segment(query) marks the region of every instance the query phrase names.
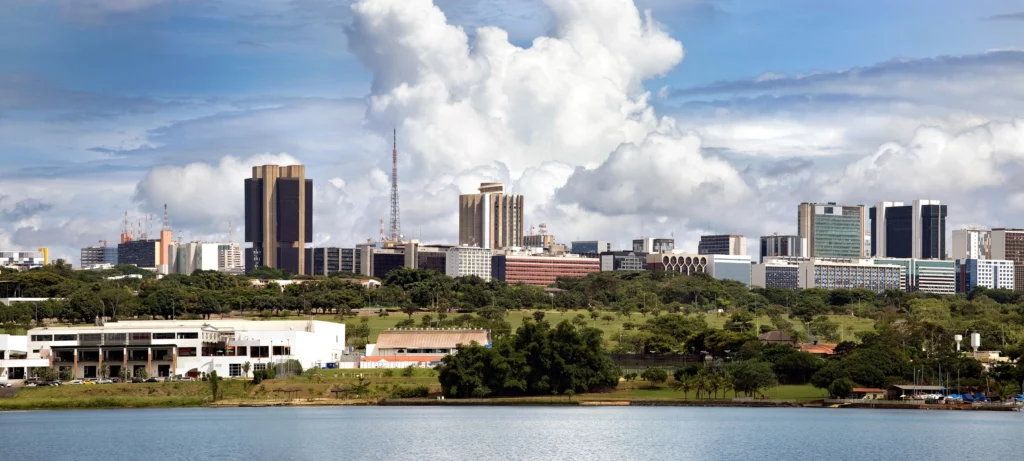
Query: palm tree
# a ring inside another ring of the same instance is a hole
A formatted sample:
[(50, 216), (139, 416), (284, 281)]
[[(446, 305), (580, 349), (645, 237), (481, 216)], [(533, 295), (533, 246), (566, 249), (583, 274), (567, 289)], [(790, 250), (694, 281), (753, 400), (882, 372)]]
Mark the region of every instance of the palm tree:
[(695, 392), (697, 397), (700, 398), (702, 392), (709, 392), (709, 375), (705, 369), (701, 369), (692, 379), (692, 386)]
[(107, 364), (102, 364), (99, 368), (99, 373), (101, 378), (105, 379), (109, 377), (110, 371), (110, 366)]
[(248, 377), (251, 369), (251, 363), (247, 361), (243, 363), (241, 368), (243, 372), (243, 377)]
[(684, 394), (684, 400), (686, 400), (688, 392), (692, 389), (694, 384), (692, 378), (686, 378), (675, 382), (673, 386), (674, 390), (678, 391), (682, 391)]

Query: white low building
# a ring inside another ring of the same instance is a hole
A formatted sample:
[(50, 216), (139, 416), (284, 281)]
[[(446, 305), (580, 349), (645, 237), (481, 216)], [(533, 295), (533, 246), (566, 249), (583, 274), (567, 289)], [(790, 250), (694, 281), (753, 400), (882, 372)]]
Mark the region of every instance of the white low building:
[(145, 370), (149, 376), (165, 377), (177, 375), (190, 376), (215, 371), (222, 377), (243, 376), (243, 363), (250, 362), (251, 372), (293, 359), (299, 361), (303, 368), (319, 367), (339, 360), (345, 351), (345, 325), (331, 322), (299, 320), (277, 321), (227, 320), (124, 321), (98, 326), (39, 328), (28, 331), (27, 359), (46, 359), (47, 364), (59, 370), (70, 368), (75, 378), (99, 378), (103, 364), (109, 366), (109, 376), (116, 377), (126, 368), (134, 377), (139, 370)]
[(446, 275), (453, 277), (458, 277), (474, 275), (486, 281), (490, 281), (491, 277), (491, 268), (493, 252), (489, 249), (483, 248), (464, 246), (460, 246), (447, 249), (446, 254)]
[(27, 378), (32, 368), (45, 367), (49, 366), (49, 360), (39, 358), (29, 359), (28, 336), (19, 336), (4, 334), (0, 334), (0, 382), (4, 382), (10, 380), (21, 380)]
[(454, 353), (459, 345), (469, 345), (473, 343), (489, 347), (491, 343), (490, 335), (487, 330), (479, 329), (394, 329), (381, 332), (376, 343), (367, 345), (367, 356), (362, 357), (360, 368), (404, 368), (409, 366), (420, 367), (433, 367), (445, 356)]

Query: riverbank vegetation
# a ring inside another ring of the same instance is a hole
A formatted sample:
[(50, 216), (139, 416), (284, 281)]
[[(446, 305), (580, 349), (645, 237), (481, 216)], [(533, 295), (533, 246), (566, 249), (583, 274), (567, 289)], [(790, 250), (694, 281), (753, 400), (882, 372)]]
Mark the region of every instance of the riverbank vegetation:
[[(582, 278), (564, 278), (548, 289), (483, 280), (476, 277), (451, 278), (433, 271), (398, 269), (389, 273), (380, 289), (368, 290), (353, 282), (354, 274), (336, 274), (330, 277), (293, 277), (263, 267), (249, 277), (199, 271), (191, 275), (171, 275), (161, 278), (127, 265), (104, 271), (74, 271), (61, 261), (39, 269), (0, 275), (0, 289), (8, 296), (64, 298), (60, 300), (0, 306), (0, 319), (6, 332), (18, 333), (39, 324), (54, 326), (92, 321), (99, 315), (109, 319), (202, 318), (233, 316), (268, 319), (309, 317), (347, 323), (349, 343), (359, 349), (387, 327), (488, 328), (496, 346), (521, 341), (514, 332), (523, 325), (546, 323), (550, 331), (569, 330), (617, 356), (660, 356), (700, 365), (661, 367), (672, 377), (654, 387), (678, 386), (680, 395), (701, 382), (728, 382), (745, 395), (762, 395), (772, 376), (781, 384), (842, 390), (836, 383), (875, 387), (914, 382), (987, 390), (998, 397), (1021, 392), (1024, 370), (1012, 363), (997, 365), (987, 372), (978, 361), (955, 352), (954, 335), (981, 334), (981, 350), (997, 350), (1014, 362), (1024, 354), (1024, 297), (1018, 292), (978, 288), (966, 294), (943, 296), (890, 290), (879, 294), (866, 290), (807, 290), (755, 289), (699, 274), (688, 276), (667, 272), (599, 273)], [(769, 330), (779, 330), (795, 342), (837, 343), (834, 357), (819, 358), (785, 345), (763, 345), (756, 336)], [(545, 384), (539, 379), (523, 384), (537, 392), (583, 391), (579, 385)], [(488, 351), (481, 354), (481, 362), (511, 367), (506, 376), (515, 377), (534, 369), (517, 361), (487, 362)], [(291, 278), (306, 281), (302, 284), (253, 286), (254, 278)], [(470, 388), (514, 392), (523, 386), (510, 377), (508, 383)]]

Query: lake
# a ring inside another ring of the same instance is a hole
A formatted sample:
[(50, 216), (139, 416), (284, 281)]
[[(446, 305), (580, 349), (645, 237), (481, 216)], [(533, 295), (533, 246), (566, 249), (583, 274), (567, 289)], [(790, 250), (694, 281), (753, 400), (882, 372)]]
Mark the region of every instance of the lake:
[(666, 459), (733, 460), (762, 459), (797, 460), (922, 460), (1021, 459), (1024, 414), (1016, 412), (974, 412), (893, 410), (640, 407), (314, 407), (310, 408), (222, 408), (0, 412), (0, 460), (125, 460), (148, 459), (174, 460), (233, 459), (262, 460), (316, 459), (367, 460), (657, 460)]

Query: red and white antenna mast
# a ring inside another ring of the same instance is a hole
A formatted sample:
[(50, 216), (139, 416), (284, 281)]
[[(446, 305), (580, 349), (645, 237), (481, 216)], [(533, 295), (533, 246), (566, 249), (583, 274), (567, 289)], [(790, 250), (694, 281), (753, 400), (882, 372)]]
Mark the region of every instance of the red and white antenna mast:
[(390, 224), (390, 234), (389, 239), (393, 242), (398, 243), (401, 241), (399, 201), (398, 192), (397, 146), (397, 132), (396, 128), (393, 132), (392, 172), (391, 193)]

